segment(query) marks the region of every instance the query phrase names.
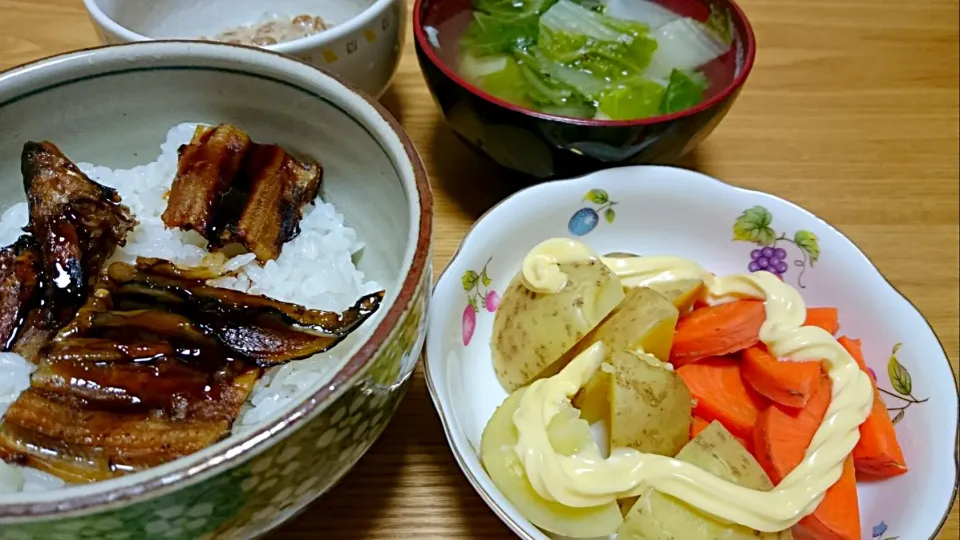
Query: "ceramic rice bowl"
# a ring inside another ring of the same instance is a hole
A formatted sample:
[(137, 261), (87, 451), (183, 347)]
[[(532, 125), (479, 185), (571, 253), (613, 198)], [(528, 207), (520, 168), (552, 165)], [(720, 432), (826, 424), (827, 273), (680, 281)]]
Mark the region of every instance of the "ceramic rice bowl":
[(154, 160), (169, 128), (181, 122), (230, 122), (249, 132), (255, 141), (271, 142), (321, 161), (325, 171), (321, 196), (336, 207), (366, 244), (356, 261), (358, 268), (386, 289), (386, 298), (375, 316), (336, 349), (339, 363), (330, 364), (329, 376), (301, 393), (294, 403), (255, 426), (194, 454), (142, 472), (107, 481), (43, 492), (0, 495), (0, 540), (214, 538), (250, 538), (266, 532), (298, 512), (337, 482), (360, 458), (384, 429), (396, 408), (417, 361), (425, 333), (425, 314), (431, 283), (432, 198), (421, 161), (397, 122), (380, 106), (352, 90), (331, 75), (273, 52), (209, 43), (156, 41), (86, 50), (42, 60), (0, 74), (0, 174), (3, 184), (0, 212), (24, 198), (19, 169), (21, 148), (26, 140), (51, 140), (73, 159), (122, 169)]
[(485, 473), (479, 455), (481, 434), (488, 419), (507, 395), (494, 373), (489, 345), (499, 297), (518, 270), (525, 254), (539, 242), (552, 237), (574, 237), (588, 244), (598, 253), (624, 252), (645, 255), (673, 255), (693, 259), (717, 274), (745, 273), (760, 240), (771, 241), (788, 252), (785, 281), (799, 290), (808, 306), (835, 306), (840, 310), (840, 334), (862, 338), (867, 363), (874, 372), (900, 439), (910, 472), (886, 481), (858, 484), (862, 529), (866, 538), (932, 539), (945, 521), (955, 496), (957, 476), (957, 386), (946, 354), (932, 329), (915, 307), (888, 283), (866, 256), (842, 233), (804, 209), (771, 195), (737, 188), (695, 172), (668, 167), (642, 166), (606, 170), (575, 179), (546, 183), (523, 190), (492, 209), (476, 223), (437, 283), (433, 298), (425, 360), (428, 385), (453, 452), (465, 475), (494, 512), (521, 538), (543, 540), (549, 537), (518, 513)]

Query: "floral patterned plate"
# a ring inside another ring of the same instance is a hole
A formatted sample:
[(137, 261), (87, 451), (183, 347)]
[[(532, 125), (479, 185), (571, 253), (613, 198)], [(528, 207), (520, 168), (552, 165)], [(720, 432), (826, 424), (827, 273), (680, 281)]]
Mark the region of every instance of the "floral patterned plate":
[(800, 290), (809, 306), (838, 306), (842, 334), (862, 339), (867, 360), (897, 428), (910, 472), (882, 483), (859, 483), (862, 530), (865, 538), (927, 539), (935, 536), (947, 516), (956, 490), (957, 388), (947, 356), (932, 329), (915, 307), (889, 284), (864, 254), (839, 231), (805, 210), (771, 195), (737, 188), (697, 173), (673, 168), (648, 166), (611, 169), (575, 179), (543, 184), (524, 190), (498, 205), (478, 221), (436, 285), (429, 320), (426, 366), (427, 380), (453, 452), (467, 477), (493, 510), (520, 536), (531, 540), (548, 538), (519, 514), (492, 483), (481, 464), (477, 453), (484, 424), (506, 396), (493, 371), (489, 342), (499, 297), (517, 271), (524, 255), (541, 240), (559, 236), (577, 237), (601, 253), (671, 254), (694, 259), (720, 275), (765, 269), (775, 273)]

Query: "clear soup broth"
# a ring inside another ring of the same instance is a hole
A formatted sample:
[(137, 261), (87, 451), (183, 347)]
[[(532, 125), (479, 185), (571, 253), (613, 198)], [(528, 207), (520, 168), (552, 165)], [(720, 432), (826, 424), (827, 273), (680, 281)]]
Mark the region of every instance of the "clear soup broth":
[(425, 28), (437, 56), (469, 84), (494, 97), (517, 106), (559, 116), (601, 120), (634, 120), (678, 113), (696, 107), (728, 87), (739, 72), (742, 47), (739, 28), (726, 4), (690, 0), (448, 0), (430, 2), (424, 13)]

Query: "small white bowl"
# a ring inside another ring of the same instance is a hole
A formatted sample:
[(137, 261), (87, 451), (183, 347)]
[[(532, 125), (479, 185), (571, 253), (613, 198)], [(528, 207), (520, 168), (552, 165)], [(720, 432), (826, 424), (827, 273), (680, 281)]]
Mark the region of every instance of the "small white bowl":
[(159, 39), (198, 39), (205, 36), (211, 38), (223, 30), (258, 22), (268, 13), (292, 17), (302, 14), (319, 16), (332, 25), (330, 29), (305, 38), (264, 47), (269, 50), (285, 54), (333, 72), (368, 94), (379, 98), (389, 85), (396, 70), (405, 39), (406, 25), (406, 0), (87, 0), (83, 2), (102, 42), (112, 44)]
[[(478, 454), (482, 429), (506, 395), (494, 373), (489, 345), (498, 293), (505, 290), (528, 250), (546, 238), (576, 236), (602, 254), (613, 252), (672, 255), (694, 259), (718, 274), (745, 273), (756, 244), (738, 239), (733, 228), (747, 209), (789, 253), (786, 281), (799, 288), (808, 305), (839, 307), (842, 334), (863, 339), (866, 358), (876, 375), (889, 407), (904, 407), (897, 429), (910, 472), (883, 482), (858, 484), (863, 533), (871, 538), (933, 539), (948, 515), (957, 487), (957, 386), (946, 354), (926, 319), (880, 273), (864, 254), (838, 230), (796, 205), (767, 194), (737, 188), (695, 172), (667, 167), (639, 166), (604, 170), (579, 178), (535, 185), (510, 197), (484, 215), (469, 232), (436, 285), (430, 311), (425, 366), (427, 383), (453, 452), (467, 478), (496, 514), (522, 538), (544, 540), (549, 537), (517, 512), (485, 473)], [(890, 383), (890, 364), (911, 374), (910, 388)], [(793, 239), (798, 238), (808, 249), (800, 249)]]

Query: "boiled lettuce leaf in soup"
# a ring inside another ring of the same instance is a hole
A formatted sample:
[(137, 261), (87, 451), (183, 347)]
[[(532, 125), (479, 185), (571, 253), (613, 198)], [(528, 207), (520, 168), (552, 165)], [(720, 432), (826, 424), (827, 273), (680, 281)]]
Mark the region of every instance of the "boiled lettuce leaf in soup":
[(460, 41), (461, 48), (467, 53), (478, 57), (508, 53), (533, 46), (536, 42), (538, 31), (538, 20), (540, 13), (549, 8), (555, 0), (475, 0), (473, 17), (466, 31)]
[(666, 80), (674, 69), (691, 72), (702, 67), (727, 53), (731, 46), (710, 27), (691, 18), (679, 18), (652, 31), (650, 35), (657, 43), (657, 48), (644, 74), (649, 78), (656, 80)]
[(622, 85), (606, 93), (599, 101), (598, 109), (601, 114), (600, 119), (621, 120), (628, 120), (653, 116), (660, 113), (660, 107), (664, 94), (664, 87), (657, 83), (640, 78), (636, 78), (631, 83)]
[(709, 28), (726, 44), (732, 44), (734, 29), (729, 9), (720, 6), (719, 4), (713, 3), (710, 8), (710, 14), (705, 24)]
[(543, 76), (528, 67), (524, 66), (521, 71), (524, 77), (524, 81), (527, 85), (526, 89), (527, 95), (536, 103), (542, 107), (550, 105), (563, 106), (567, 104), (570, 100), (574, 99), (574, 95), (572, 91), (544, 78)]
[(517, 53), (517, 58), (524, 64), (539, 73), (543, 79), (561, 87), (564, 87), (574, 92), (588, 101), (596, 101), (611, 86), (609, 81), (592, 73), (562, 64), (537, 51), (531, 53), (527, 52)]
[(659, 114), (672, 114), (692, 107), (702, 102), (709, 82), (702, 74), (694, 72), (690, 73), (675, 69), (671, 73), (668, 84), (664, 92), (659, 108)]
[(604, 0), (576, 0), (577, 3), (582, 6), (598, 13), (606, 13), (608, 8), (607, 2)]
[(460, 69), (465, 78), (471, 83), (481, 88), (486, 92), (506, 101), (523, 106), (528, 106), (532, 104), (527, 97), (526, 80), (520, 66), (512, 55), (504, 54), (495, 56), (477, 57), (470, 55), (465, 55), (461, 58)]
[(547, 58), (537, 52), (531, 53), (517, 53), (526, 86), (527, 97), (544, 113), (579, 118), (594, 118), (596, 111), (596, 102), (609, 86), (608, 82), (589, 73), (562, 65)]
[(479, 57), (507, 53), (530, 46), (536, 41), (538, 26), (536, 15), (499, 16), (476, 12), (472, 21), (460, 41), (461, 48), (467, 53)]
[(606, 0), (603, 13), (611, 17), (633, 21), (645, 24), (651, 28), (656, 28), (681, 17), (678, 14), (653, 1), (647, 0)]
[[(707, 81), (692, 71), (728, 50), (713, 31), (700, 23), (677, 16), (667, 17), (659, 5), (648, 2), (644, 8), (631, 7), (630, 14), (656, 22), (669, 21), (652, 32), (646, 23), (603, 14), (608, 3), (601, 0), (476, 0), (474, 18), (462, 40), (461, 72), (472, 83), (500, 99), (548, 113), (569, 117), (626, 120), (648, 117), (689, 108), (701, 102)], [(688, 44), (693, 52), (683, 50)]]
[(501, 55), (482, 57), (465, 55), (461, 58), (460, 69), (466, 79), (490, 94), (515, 104), (528, 107), (534, 106), (546, 112), (549, 109), (571, 111), (583, 111), (576, 116), (593, 117), (593, 106), (583, 102), (571, 86), (542, 72), (540, 59), (521, 51), (513, 55)]
[(641, 23), (608, 17), (567, 0), (560, 0), (541, 16), (537, 42), (538, 48), (547, 58), (573, 68), (587, 71), (596, 76), (613, 80), (626, 76), (642, 73), (650, 62), (658, 44), (648, 36), (648, 27)]
[(552, 106), (565, 107), (571, 102), (578, 99), (572, 90), (558, 82), (553, 80), (532, 68), (527, 64), (522, 64), (521, 68), (526, 96), (534, 103), (541, 108)]

